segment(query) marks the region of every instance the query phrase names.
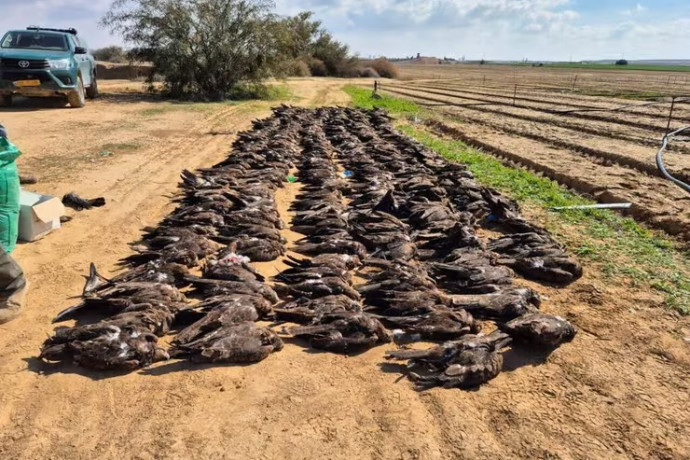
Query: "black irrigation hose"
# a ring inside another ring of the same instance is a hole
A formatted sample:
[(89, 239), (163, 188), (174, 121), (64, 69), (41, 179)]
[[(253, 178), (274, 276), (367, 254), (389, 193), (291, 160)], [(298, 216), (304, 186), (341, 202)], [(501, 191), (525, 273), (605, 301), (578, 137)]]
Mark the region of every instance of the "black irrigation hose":
[(663, 159), (663, 154), (667, 147), (670, 140), (680, 134), (686, 131), (690, 131), (690, 125), (667, 134), (663, 137), (662, 145), (657, 154), (656, 159), (657, 166), (661, 173), (667, 178), (686, 191), (690, 193), (690, 185), (672, 176), (667, 170), (664, 164)]

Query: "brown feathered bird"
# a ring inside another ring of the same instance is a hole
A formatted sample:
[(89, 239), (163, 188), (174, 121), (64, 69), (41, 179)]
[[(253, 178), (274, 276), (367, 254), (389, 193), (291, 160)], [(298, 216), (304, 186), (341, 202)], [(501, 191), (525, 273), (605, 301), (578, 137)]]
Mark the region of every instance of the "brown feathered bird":
[(258, 362), (266, 358), (273, 352), (281, 350), (283, 346), (282, 340), (270, 329), (256, 326), (252, 321), (235, 324), (230, 324), (214, 330), (191, 342), (177, 344), (171, 351), (172, 357), (188, 357), (194, 362), (202, 363), (206, 362), (215, 363), (249, 363)]
[(59, 313), (53, 321), (54, 323), (76, 318), (83, 313), (90, 312), (107, 315), (119, 314), (137, 304), (162, 304), (168, 306), (173, 312), (186, 300), (184, 295), (172, 285), (164, 283), (148, 282), (130, 282), (117, 284), (99, 291), (97, 296), (85, 298), (80, 304), (66, 309)]
[(340, 311), (349, 311), (357, 313), (362, 312), (362, 305), (358, 302), (344, 295), (335, 295), (312, 299), (303, 297), (273, 309), (277, 320), (305, 324), (318, 322), (321, 317)]
[(391, 351), (386, 354), (386, 359), (409, 360), (408, 367), (413, 368), (418, 367), (427, 369), (430, 374), (422, 374), (411, 371), (408, 377), (415, 382), (416, 389), (424, 389), (435, 386), (471, 388), (481, 385), (496, 377), (500, 373), (503, 363), (503, 358), (500, 351), (511, 342), (510, 335), (497, 331), (487, 336), (466, 335), (459, 340), (448, 342), (426, 350), (399, 350)]
[(402, 329), (402, 331), (393, 331), (395, 342), (419, 341), (423, 339), (432, 340), (452, 340), (468, 334), (476, 334), (480, 332), (482, 327), (480, 322), (476, 321), (471, 314), (463, 310), (454, 311), (447, 309), (436, 308), (430, 312), (422, 315), (397, 317), (393, 316), (385, 317), (384, 321)]
[(376, 319), (365, 313), (358, 313), (347, 311), (338, 311), (319, 318), (319, 324), (308, 326), (295, 327), (287, 329), (287, 333), (297, 337), (304, 337), (309, 339), (312, 346), (319, 349), (341, 353), (345, 353), (370, 348), (380, 343), (387, 343), (391, 342), (391, 336), (382, 324)]
[(201, 319), (178, 333), (173, 342), (182, 344), (191, 342), (214, 330), (227, 326), (244, 322), (253, 322), (258, 320), (259, 316), (255, 308), (251, 305), (239, 305), (235, 306), (228, 306), (211, 310)]
[(504, 324), (498, 324), (499, 328), (509, 334), (515, 341), (549, 349), (555, 348), (563, 343), (571, 341), (575, 336), (577, 332), (576, 328), (569, 322), (563, 318), (556, 316), (536, 312), (525, 314)]
[(163, 348), (157, 346), (157, 337), (151, 333), (128, 327), (121, 328), (111, 324), (97, 323), (92, 325), (73, 328), (59, 328), (56, 332), (55, 336), (47, 340), (41, 350), (40, 358), (49, 362), (58, 362), (71, 361), (83, 367), (98, 370), (118, 370), (131, 371), (138, 368), (147, 366), (154, 362), (170, 358)]

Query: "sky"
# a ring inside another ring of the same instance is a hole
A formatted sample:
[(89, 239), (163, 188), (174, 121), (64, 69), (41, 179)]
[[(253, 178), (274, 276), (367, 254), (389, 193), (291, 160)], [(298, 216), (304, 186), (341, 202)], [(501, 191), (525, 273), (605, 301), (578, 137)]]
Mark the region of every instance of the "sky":
[[(638, 1), (616, 0), (276, 0), (277, 13), (292, 14), (305, 10), (312, 10), (338, 40), (347, 43), (352, 51), (364, 57), (375, 56), (403, 57), (420, 53), (427, 56), (496, 60), (535, 60), (654, 59), (690, 59), (690, 0), (646, 0)], [(92, 48), (121, 43), (121, 39), (98, 27), (99, 19), (109, 7), (111, 0), (0, 0), (0, 29), (22, 28), (31, 25), (77, 28)]]

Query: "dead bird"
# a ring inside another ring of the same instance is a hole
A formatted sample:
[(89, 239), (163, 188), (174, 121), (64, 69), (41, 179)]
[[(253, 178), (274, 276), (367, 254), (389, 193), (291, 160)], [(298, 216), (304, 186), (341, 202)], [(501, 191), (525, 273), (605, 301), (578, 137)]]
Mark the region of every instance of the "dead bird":
[(446, 387), (472, 388), (483, 384), (496, 377), (501, 371), (503, 364), (503, 355), (499, 352), (511, 342), (511, 337), (499, 330), (487, 336), (473, 335), (467, 335), (456, 341), (450, 341), (426, 350), (396, 350), (386, 353), (386, 359), (409, 360), (408, 367), (412, 369), (419, 367), (424, 368), (431, 373), (425, 375), (411, 370), (408, 377), (415, 382), (415, 387), (420, 390), (439, 385)]
[(173, 263), (167, 263), (161, 260), (155, 260), (128, 270), (109, 279), (100, 275), (94, 263), (90, 263), (89, 275), (85, 276), (86, 280), (82, 293), (83, 296), (92, 295), (98, 291), (112, 286), (118, 284), (132, 282), (151, 282), (177, 285), (189, 272), (188, 268), (184, 265)]
[(171, 350), (171, 356), (177, 358), (188, 358), (197, 363), (251, 363), (258, 362), (268, 357), (272, 352), (279, 351), (283, 348), (283, 342), (274, 332), (267, 328), (258, 327), (252, 322), (244, 322), (242, 323), (225, 325), (206, 334), (191, 342), (176, 344)]
[(227, 245), (229, 250), (243, 256), (247, 257), (253, 262), (266, 262), (275, 260), (286, 252), (285, 245), (279, 241), (262, 239), (246, 236), (235, 238)]
[(509, 321), (528, 313), (537, 311), (541, 301), (538, 294), (534, 291), (528, 288), (514, 288), (504, 289), (496, 293), (479, 295), (456, 295), (450, 296), (451, 302), (451, 308), (459, 308), (468, 311), (476, 318), (499, 321)]
[(314, 299), (302, 297), (273, 309), (277, 320), (302, 324), (307, 324), (317, 322), (324, 316), (339, 311), (348, 311), (357, 313), (362, 312), (362, 307), (361, 303), (344, 295), (333, 295)]
[(329, 241), (325, 241), (321, 243), (308, 243), (304, 242), (295, 245), (294, 250), (299, 253), (310, 256), (315, 256), (320, 254), (329, 253), (355, 255), (361, 258), (366, 257), (367, 253), (366, 248), (359, 242), (338, 238), (334, 238)]
[(227, 238), (231, 242), (233, 237), (248, 236), (265, 240), (269, 240), (276, 241), (283, 244), (286, 243), (286, 239), (282, 235), (279, 229), (273, 226), (268, 227), (268, 226), (248, 224), (235, 224), (237, 225), (219, 227), (219, 236), (215, 239)]
[(232, 252), (222, 252), (220, 258), (209, 260), (203, 269), (203, 278), (233, 281), (258, 281), (262, 282), (266, 279), (252, 267), (249, 265), (250, 259), (245, 256), (241, 256)]
[(109, 315), (121, 313), (138, 304), (162, 304), (174, 311), (187, 299), (177, 288), (168, 284), (152, 282), (130, 282), (115, 285), (99, 291), (96, 296), (84, 298), (82, 303), (66, 309), (59, 313), (52, 322), (59, 322), (74, 319), (80, 315), (87, 312)]
[(203, 301), (195, 305), (190, 305), (180, 309), (176, 312), (175, 323), (184, 327), (188, 326), (204, 318), (211, 312), (218, 309), (223, 310), (228, 308), (251, 309), (255, 312), (256, 317), (260, 319), (265, 319), (273, 315), (272, 303), (259, 294), (231, 294), (229, 295), (223, 295), (207, 298)]
[(306, 269), (327, 266), (341, 268), (344, 270), (352, 270), (362, 265), (361, 259), (357, 255), (326, 253), (317, 255), (310, 259), (301, 259), (288, 255), (286, 258), (285, 263), (291, 267)]
[(274, 304), (278, 302), (279, 298), (275, 291), (269, 286), (259, 281), (252, 281), (248, 280), (240, 281), (216, 280), (201, 278), (190, 275), (184, 278), (205, 296), (205, 298), (217, 296), (230, 295), (234, 294), (251, 295), (257, 294), (262, 296), (270, 302)]
[(415, 316), (392, 316), (380, 317), (384, 322), (389, 323), (401, 329), (396, 335), (398, 340), (410, 341), (431, 340), (452, 340), (467, 334), (476, 334), (480, 332), (482, 327), (481, 323), (475, 320), (470, 313), (463, 310), (458, 310), (454, 311), (437, 307), (428, 313)]
[(274, 281), (290, 285), (300, 284), (312, 280), (317, 280), (323, 278), (339, 278), (345, 283), (349, 284), (351, 279), (349, 271), (343, 268), (325, 265), (323, 266), (319, 266), (307, 268), (292, 268), (284, 270), (277, 275), (271, 278)]
[(360, 300), (360, 293), (341, 277), (318, 277), (320, 278), (308, 279), (299, 283), (286, 285), (282, 284), (278, 284), (274, 287), (277, 293), (284, 296), (290, 295), (296, 298), (303, 297), (316, 298), (334, 295), (345, 295), (354, 300)]
[(254, 322), (258, 320), (259, 316), (257, 310), (251, 305), (241, 305), (235, 305), (227, 306), (210, 310), (204, 317), (186, 328), (177, 334), (172, 344), (181, 343), (189, 343), (212, 331), (232, 324), (236, 324), (244, 322)]
[(444, 288), (453, 293), (466, 294), (483, 294), (496, 292), (500, 291), (502, 287), (513, 283), (513, 274), (511, 270), (506, 267), (489, 265), (472, 265), (455, 262), (451, 264), (445, 263), (433, 262), (426, 264), (432, 277)]
[(533, 232), (513, 234), (489, 242), (488, 248), (500, 255), (497, 263), (509, 266), (522, 275), (529, 279), (547, 282), (559, 285), (566, 285), (582, 277), (582, 267), (580, 263), (567, 255), (564, 248), (553, 240), (550, 236)]
[(556, 348), (563, 343), (570, 342), (575, 336), (577, 332), (576, 328), (569, 322), (562, 317), (545, 314), (537, 312), (531, 312), (525, 314), (506, 323), (498, 323), (499, 328), (510, 335), (516, 341), (550, 349)]
[(451, 301), (450, 297), (438, 290), (431, 290), (425, 289), (401, 292), (393, 290), (389, 291), (378, 291), (367, 297), (368, 303), (371, 307), (383, 309), (381, 313), (387, 316), (402, 316), (423, 315), (432, 312), (440, 306), (449, 306)]
[(312, 347), (333, 352), (344, 353), (370, 348), (380, 343), (390, 343), (391, 335), (377, 319), (365, 313), (358, 313), (346, 311), (337, 311), (318, 318), (318, 324), (289, 328), (285, 331), (293, 336), (308, 338)]
[(105, 324), (115, 325), (121, 328), (130, 327), (148, 331), (160, 337), (164, 335), (170, 331), (171, 326), (175, 319), (175, 314), (167, 307), (161, 304), (141, 304), (131, 306), (125, 311), (119, 314), (109, 317), (101, 322)]
[(63, 206), (69, 207), (77, 211), (80, 211), (86, 209), (90, 209), (94, 207), (100, 207), (105, 206), (106, 202), (104, 197), (100, 197), (92, 199), (84, 199), (75, 194), (76, 193), (71, 192), (64, 195), (62, 199)]
[(71, 361), (83, 367), (98, 370), (119, 370), (130, 371), (147, 366), (157, 361), (169, 359), (167, 352), (162, 348), (157, 346), (157, 337), (151, 333), (128, 327), (121, 328), (111, 324), (96, 323), (91, 325), (77, 328), (61, 328), (57, 330), (55, 336), (47, 340), (42, 348), (39, 358), (47, 362), (60, 362)]

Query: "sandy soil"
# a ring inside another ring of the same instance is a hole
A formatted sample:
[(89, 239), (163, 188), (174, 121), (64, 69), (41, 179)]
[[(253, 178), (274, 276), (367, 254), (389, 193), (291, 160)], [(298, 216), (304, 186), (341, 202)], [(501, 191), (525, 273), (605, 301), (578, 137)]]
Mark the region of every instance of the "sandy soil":
[[(567, 316), (581, 329), (577, 339), (542, 361), (508, 352), (506, 371), (476, 392), (436, 389), (418, 394), (396, 371), (382, 365), (384, 346), (352, 358), (314, 351), (292, 344), (255, 366), (198, 366), (183, 362), (164, 363), (130, 375), (91, 373), (73, 367), (47, 368), (35, 359), (40, 344), (52, 330), (51, 317), (75, 300), (68, 298), (80, 292), (87, 263), (93, 261), (108, 274), (118, 259), (131, 253), (126, 243), (137, 240), (142, 226), (154, 224), (170, 210), (180, 169), (211, 165), (225, 156), (234, 133), (248, 127), (251, 119), (267, 114), (268, 104), (181, 106), (124, 93), (127, 83), (106, 87), (107, 97), (80, 110), (52, 110), (28, 106), (0, 115), (25, 153), (18, 165), (42, 179), (33, 189), (58, 195), (71, 189), (86, 197), (106, 196), (107, 207), (79, 213), (65, 227), (38, 242), (19, 246), (15, 254), (32, 282), (28, 308), (18, 320), (0, 328), (0, 458), (17, 459), (215, 459), (219, 458), (442, 459), (548, 458), (553, 459), (690, 458), (690, 382), (690, 322), (658, 307), (662, 300), (639, 291), (615, 289), (601, 280), (595, 267), (587, 267), (584, 279), (564, 290), (534, 286), (545, 296), (548, 311)], [(330, 80), (300, 80), (289, 83), (302, 105), (346, 103), (348, 97), (338, 89), (343, 83)], [(281, 212), (285, 212), (298, 186), (287, 186), (277, 198)], [(134, 148), (104, 146), (113, 143), (138, 145)]]

